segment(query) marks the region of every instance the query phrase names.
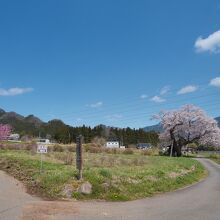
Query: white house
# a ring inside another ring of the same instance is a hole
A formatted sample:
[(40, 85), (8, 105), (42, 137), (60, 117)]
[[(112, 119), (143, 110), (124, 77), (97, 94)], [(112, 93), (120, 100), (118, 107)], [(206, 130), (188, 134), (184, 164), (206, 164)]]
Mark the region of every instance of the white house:
[(8, 140), (13, 141), (18, 141), (20, 139), (20, 135), (18, 134), (11, 134), (8, 138)]
[(104, 145), (108, 148), (120, 148), (120, 143), (117, 141), (110, 141), (106, 142), (106, 145)]
[(39, 139), (37, 142), (37, 144), (51, 144), (50, 140), (48, 139)]

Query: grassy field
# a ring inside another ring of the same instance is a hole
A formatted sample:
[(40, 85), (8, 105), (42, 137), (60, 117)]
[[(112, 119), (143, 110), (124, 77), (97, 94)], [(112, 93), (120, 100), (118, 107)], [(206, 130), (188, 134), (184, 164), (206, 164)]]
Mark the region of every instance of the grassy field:
[[(29, 192), (44, 197), (54, 199), (65, 197), (64, 192), (65, 188), (71, 189), (73, 198), (80, 199), (97, 199), (113, 201), (124, 201), (137, 199), (151, 196), (158, 193), (170, 191), (177, 189), (196, 182), (207, 175), (202, 165), (195, 160), (188, 158), (174, 158), (155, 156), (147, 156), (142, 153), (121, 153), (117, 154), (101, 153), (94, 153), (84, 152), (84, 164), (83, 181), (77, 181), (77, 171), (75, 165), (75, 152), (51, 152), (43, 156), (43, 173), (40, 175), (40, 156), (32, 151), (16, 150), (0, 150), (0, 169), (4, 170), (23, 182), (26, 186)], [(80, 194), (77, 190), (80, 185), (88, 180), (92, 185), (92, 193), (89, 195)]]
[(214, 154), (216, 155), (212, 154), (208, 156), (208, 158), (219, 164), (220, 164), (220, 154)]
[(205, 151), (203, 152), (199, 152), (199, 155), (201, 155), (207, 158), (212, 160), (217, 163), (220, 164), (220, 151), (212, 151), (214, 152), (210, 151), (206, 152)]

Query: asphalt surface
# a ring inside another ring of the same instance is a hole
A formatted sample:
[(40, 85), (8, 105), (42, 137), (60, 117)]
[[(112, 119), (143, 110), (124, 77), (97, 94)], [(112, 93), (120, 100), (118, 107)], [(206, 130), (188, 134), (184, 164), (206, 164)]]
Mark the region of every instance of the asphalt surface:
[(41, 201), (28, 195), (21, 190), (17, 190), (18, 185), (15, 185), (13, 179), (0, 172), (0, 220), (14, 220), (18, 216), (23, 220), (30, 219), (43, 220), (47, 219), (52, 220), (149, 220), (220, 220), (220, 166), (213, 162), (207, 159), (199, 159), (209, 171), (209, 176), (204, 181), (189, 187), (174, 192), (163, 194), (150, 198), (128, 202), (74, 202), (51, 202)]
[(39, 199), (33, 197), (24, 192), (26, 191), (25, 190), (23, 186), (20, 182), (9, 176), (2, 171), (0, 171), (0, 220), (15, 220), (19, 219), (22, 214), (23, 207), (28, 203), (31, 202), (35, 201), (39, 201)]

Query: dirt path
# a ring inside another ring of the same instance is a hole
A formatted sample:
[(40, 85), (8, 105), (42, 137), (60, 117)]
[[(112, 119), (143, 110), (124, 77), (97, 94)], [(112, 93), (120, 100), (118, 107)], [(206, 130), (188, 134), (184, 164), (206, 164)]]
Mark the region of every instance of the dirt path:
[[(104, 220), (157, 220), (220, 220), (220, 166), (209, 160), (205, 159), (199, 159), (211, 173), (206, 180), (185, 189), (170, 193), (168, 193), (150, 198), (129, 202), (119, 202), (115, 203), (107, 202), (54, 202), (39, 201), (38, 199), (33, 198), (22, 191), (16, 190), (21, 186), (17, 186), (15, 180), (0, 172), (0, 206), (2, 211), (0, 211), (0, 219), (14, 220), (13, 215), (17, 216), (21, 214), (23, 208), (22, 220)], [(2, 186), (6, 188), (2, 192)], [(6, 184), (1, 184), (3, 180)]]

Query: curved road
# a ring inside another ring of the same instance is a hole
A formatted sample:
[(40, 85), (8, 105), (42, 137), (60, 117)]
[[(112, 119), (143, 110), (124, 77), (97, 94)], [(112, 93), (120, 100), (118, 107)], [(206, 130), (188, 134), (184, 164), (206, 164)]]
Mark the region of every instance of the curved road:
[[(150, 198), (128, 202), (118, 202), (114, 203), (108, 202), (55, 202), (39, 201), (39, 199), (31, 197), (22, 191), (20, 186), (15, 185), (16, 181), (0, 172), (0, 220), (13, 220), (18, 219), (27, 220), (31, 219), (36, 220), (90, 220), (155, 220), (220, 220), (220, 166), (213, 162), (207, 159), (199, 159), (209, 171), (209, 175), (207, 179), (199, 183), (184, 189), (169, 193), (163, 194)], [(14, 196), (11, 191), (16, 194)], [(20, 190), (16, 190), (18, 187)]]

